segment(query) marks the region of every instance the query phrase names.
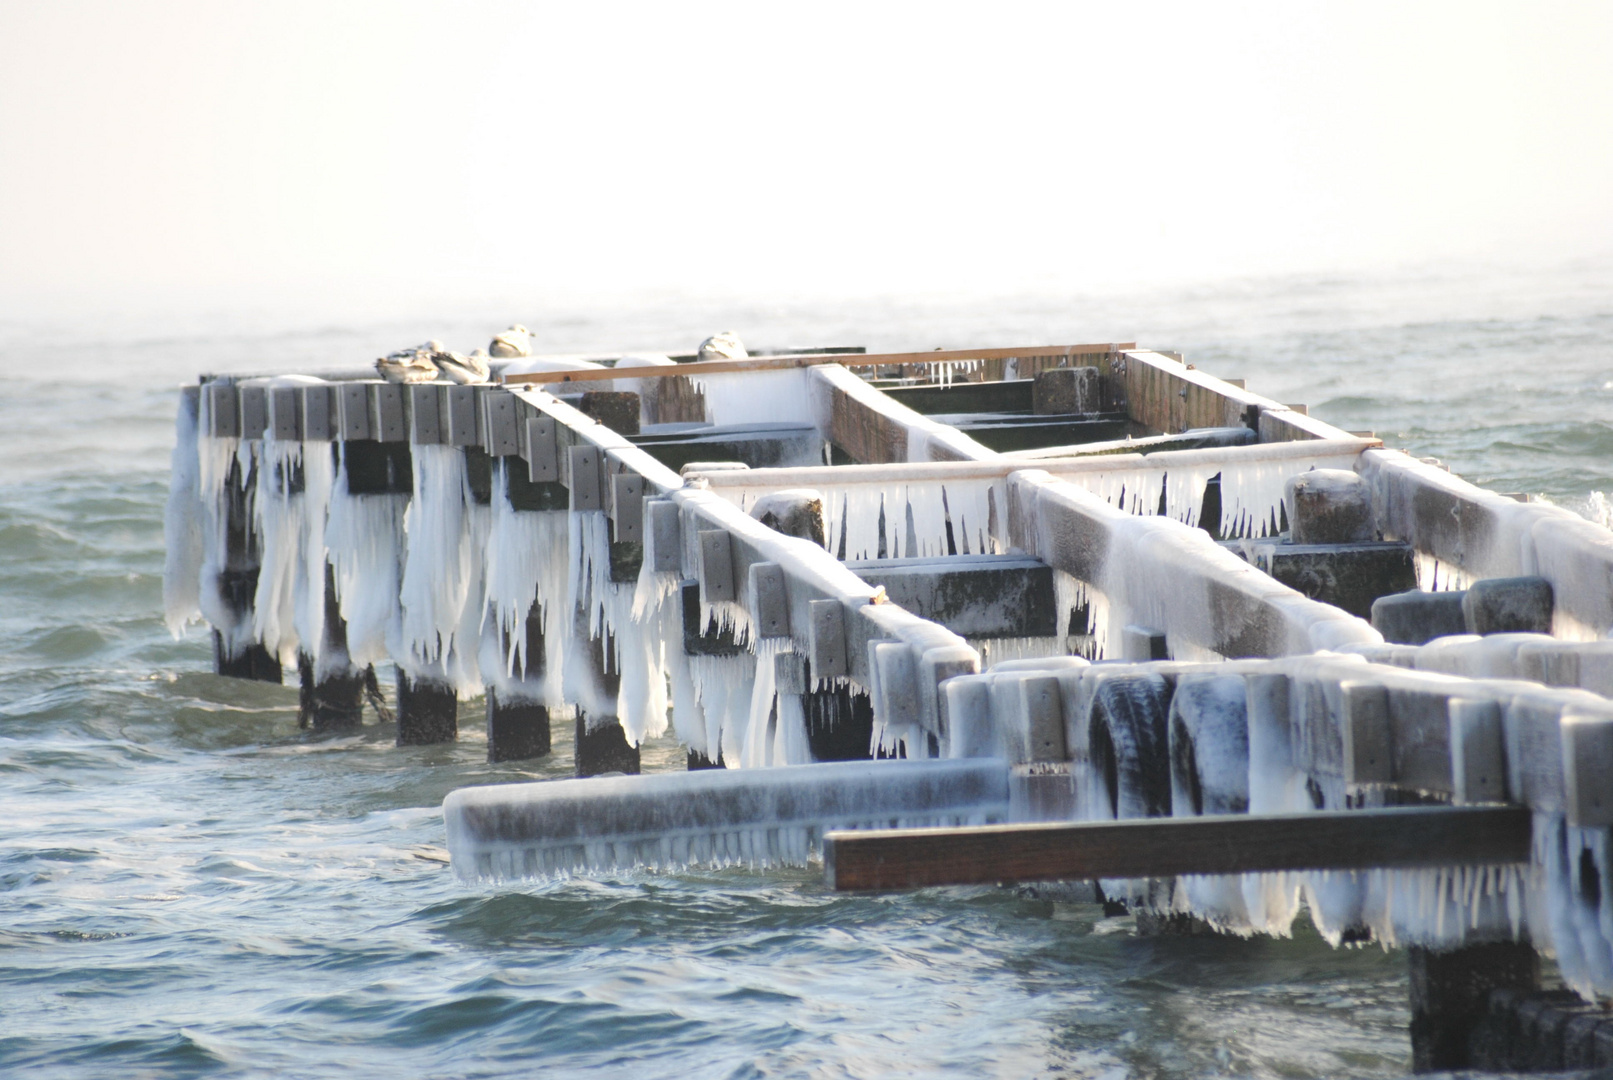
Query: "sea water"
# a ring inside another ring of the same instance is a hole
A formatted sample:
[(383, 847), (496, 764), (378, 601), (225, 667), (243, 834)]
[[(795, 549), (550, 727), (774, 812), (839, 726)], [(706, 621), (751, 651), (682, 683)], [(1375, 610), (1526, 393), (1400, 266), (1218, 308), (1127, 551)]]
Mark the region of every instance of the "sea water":
[[(755, 345), (866, 344), (870, 349), (1139, 339), (1351, 430), (1367, 430), (1493, 489), (1541, 494), (1592, 517), (1607, 512), (1613, 467), (1613, 267), (1593, 266), (1519, 276), (1464, 272), (1248, 281), (1170, 292), (849, 302), (545, 304), (526, 301), (403, 319), (303, 310), (59, 320), (33, 315), (0, 321), (0, 328), (0, 870), (0, 1074), (36, 1076), (635, 1076), (1400, 1076), (1410, 1070), (1404, 956), (1371, 948), (1333, 951), (1299, 918), (1291, 940), (1142, 939), (1128, 919), (988, 887), (881, 896), (830, 895), (815, 870), (648, 873), (494, 888), (462, 885), (446, 867), (440, 800), (463, 785), (569, 775), (570, 726), (557, 723), (554, 753), (536, 762), (487, 766), (481, 699), (463, 701), (459, 743), (399, 749), (372, 716), (360, 732), (320, 737), (296, 728), (296, 688), (214, 679), (208, 637), (197, 626), (176, 643), (164, 628), (162, 523), (178, 386), (202, 371), (267, 373), (349, 366), (430, 335), (467, 350), (513, 318), (534, 327), (544, 350), (680, 350), (729, 325)], [(684, 767), (671, 731), (644, 746), (647, 772)], [(376, 640), (400, 616), (374, 613)]]

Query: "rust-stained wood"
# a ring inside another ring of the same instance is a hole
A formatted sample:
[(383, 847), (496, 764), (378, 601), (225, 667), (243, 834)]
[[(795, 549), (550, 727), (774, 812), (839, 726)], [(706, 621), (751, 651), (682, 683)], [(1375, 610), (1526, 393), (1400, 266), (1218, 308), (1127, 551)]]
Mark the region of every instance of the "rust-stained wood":
[(1505, 806), (1433, 806), (1319, 813), (1158, 818), (1092, 823), (1039, 823), (943, 829), (909, 829), (830, 832), (824, 839), (825, 879), (830, 888), (842, 891), (1041, 880), (1164, 877), (1186, 874), (1231, 874), (1293, 870), (1349, 870), (1519, 863), (1530, 858), (1531, 812), (1525, 808)]
[(510, 385), (529, 383), (543, 384), (609, 380), (621, 378), (645, 379), (801, 368), (825, 364), (838, 364), (848, 367), (899, 367), (905, 364), (922, 364), (966, 360), (1000, 361), (1019, 359), (1038, 370), (1083, 358), (1090, 362), (1095, 358), (1108, 356), (1112, 350), (1135, 349), (1135, 342), (1119, 343), (962, 349), (880, 354), (811, 354), (765, 357), (731, 361), (708, 361), (617, 371), (611, 368), (567, 370), (506, 375), (501, 380)]

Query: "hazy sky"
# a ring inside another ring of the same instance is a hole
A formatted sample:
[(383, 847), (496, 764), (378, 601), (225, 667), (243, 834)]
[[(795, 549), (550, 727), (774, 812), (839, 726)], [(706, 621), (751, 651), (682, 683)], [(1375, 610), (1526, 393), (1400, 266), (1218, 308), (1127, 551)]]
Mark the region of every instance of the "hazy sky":
[(1613, 3), (1584, 4), (872, 4), (292, 3), (0, 1), (0, 288), (13, 303), (29, 297), (304, 289), (332, 297), (395, 289), (422, 294), (515, 285), (586, 291), (878, 293), (1163, 281), (1464, 258), (1548, 260), (1613, 252)]

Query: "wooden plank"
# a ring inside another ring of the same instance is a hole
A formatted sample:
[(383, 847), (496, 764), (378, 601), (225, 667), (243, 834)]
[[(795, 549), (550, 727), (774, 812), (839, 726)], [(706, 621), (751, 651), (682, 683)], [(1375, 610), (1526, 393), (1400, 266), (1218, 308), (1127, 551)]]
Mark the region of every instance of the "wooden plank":
[(1041, 880), (1162, 877), (1184, 874), (1230, 874), (1292, 870), (1349, 870), (1527, 862), (1531, 839), (1531, 813), (1523, 807), (1426, 807), (1273, 815), (1227, 815), (1079, 823), (1039, 823), (944, 829), (909, 829), (830, 832), (824, 839), (825, 880), (830, 888), (842, 891)]
[(826, 364), (838, 364), (848, 367), (874, 367), (961, 360), (983, 360), (1024, 357), (1049, 358), (1072, 358), (1095, 353), (1107, 355), (1111, 350), (1135, 349), (1135, 342), (1126, 343), (962, 349), (882, 354), (813, 354), (765, 357), (732, 361), (708, 361), (678, 364), (670, 366), (626, 369), (583, 369), (513, 374), (501, 377), (505, 384), (543, 384), (611, 380), (621, 378), (641, 379), (801, 368)]

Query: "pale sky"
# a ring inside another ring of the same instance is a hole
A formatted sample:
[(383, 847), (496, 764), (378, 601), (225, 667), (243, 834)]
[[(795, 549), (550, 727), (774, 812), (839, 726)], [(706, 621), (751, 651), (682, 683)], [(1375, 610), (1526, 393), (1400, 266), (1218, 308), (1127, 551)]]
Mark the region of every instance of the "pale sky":
[(0, 0), (0, 290), (7, 299), (309, 290), (334, 298), (395, 290), (473, 295), (480, 287), (543, 287), (605, 294), (634, 292), (871, 294), (1147, 282), (1470, 259), (1551, 260), (1613, 253), (1613, 3), (1169, 4), (698, 4), (79, 2)]

